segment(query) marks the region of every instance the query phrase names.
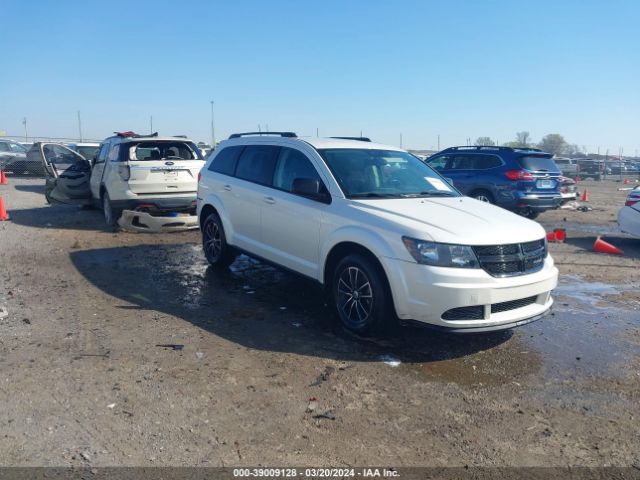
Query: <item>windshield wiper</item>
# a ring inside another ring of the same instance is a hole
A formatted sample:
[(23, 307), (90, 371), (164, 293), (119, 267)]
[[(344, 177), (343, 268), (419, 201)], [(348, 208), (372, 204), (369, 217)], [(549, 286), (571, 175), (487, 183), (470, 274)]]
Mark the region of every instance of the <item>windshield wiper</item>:
[(455, 196), (457, 195), (453, 192), (447, 191), (422, 191), (424, 192), (414, 193), (403, 194), (400, 196), (408, 198), (414, 197), (431, 196)]
[(361, 193), (353, 194), (349, 195), (349, 198), (353, 199), (358, 198), (389, 198), (394, 197), (396, 198), (400, 196), (399, 194), (388, 194), (372, 192), (369, 192), (365, 193)]

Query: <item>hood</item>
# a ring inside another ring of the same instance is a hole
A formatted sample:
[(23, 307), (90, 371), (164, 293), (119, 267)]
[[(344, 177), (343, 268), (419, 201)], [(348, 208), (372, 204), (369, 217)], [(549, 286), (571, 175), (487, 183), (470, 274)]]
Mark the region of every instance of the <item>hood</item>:
[(427, 198), (356, 200), (351, 205), (363, 212), (393, 224), (394, 230), (404, 232), (403, 234), (424, 240), (467, 245), (488, 245), (518, 243), (537, 240), (545, 237), (545, 231), (538, 223), (496, 206), (467, 197), (454, 197), (452, 198)]

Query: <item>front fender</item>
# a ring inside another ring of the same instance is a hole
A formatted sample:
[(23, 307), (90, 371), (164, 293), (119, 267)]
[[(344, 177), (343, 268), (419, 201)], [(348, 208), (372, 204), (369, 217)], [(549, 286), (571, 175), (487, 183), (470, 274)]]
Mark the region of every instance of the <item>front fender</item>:
[(330, 252), (337, 245), (344, 242), (355, 243), (367, 249), (378, 258), (383, 257), (395, 257), (397, 256), (385, 238), (379, 234), (371, 230), (355, 225), (348, 225), (340, 228), (332, 232), (325, 240), (321, 246), (320, 253), (323, 268), (319, 269), (319, 281), (324, 284), (324, 268)]

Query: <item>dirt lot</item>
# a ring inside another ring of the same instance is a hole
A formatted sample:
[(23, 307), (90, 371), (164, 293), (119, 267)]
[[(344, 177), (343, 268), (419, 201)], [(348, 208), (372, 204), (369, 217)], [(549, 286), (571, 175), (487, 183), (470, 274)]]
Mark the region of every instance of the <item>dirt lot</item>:
[[(626, 195), (615, 182), (587, 182), (593, 212), (562, 210), (544, 213), (538, 220), (548, 229), (564, 227), (569, 235), (566, 243), (550, 245), (562, 274), (553, 315), (533, 324), (500, 334), (463, 336), (448, 335), (407, 327), (395, 338), (382, 341), (354, 339), (334, 328), (317, 286), (242, 257), (224, 275), (207, 269), (199, 243), (199, 232), (158, 235), (133, 234), (106, 230), (99, 211), (45, 205), (41, 180), (9, 178), (9, 185), (0, 188), (13, 220), (0, 223), (0, 304), (9, 314), (0, 321), (0, 465), (93, 466), (122, 465), (309, 465), (318, 466), (375, 465), (640, 466), (640, 293), (640, 241), (616, 233), (615, 216)], [(589, 251), (597, 233), (625, 251), (624, 258)], [(385, 355), (402, 361), (397, 367), (382, 362)], [(181, 343), (182, 351), (157, 346)]]

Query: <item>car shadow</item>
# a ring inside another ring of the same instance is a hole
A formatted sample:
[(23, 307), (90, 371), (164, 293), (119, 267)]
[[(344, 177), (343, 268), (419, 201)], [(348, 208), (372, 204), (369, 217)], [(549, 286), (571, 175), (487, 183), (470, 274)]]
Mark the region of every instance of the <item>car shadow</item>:
[[(600, 237), (602, 240), (616, 247), (624, 252), (623, 256), (629, 258), (636, 259), (640, 259), (640, 239), (625, 236), (608, 235)], [(596, 241), (597, 236), (584, 236), (582, 237), (568, 237), (565, 239), (565, 243), (588, 251), (593, 252), (593, 248)], [(594, 254), (598, 254), (600, 252), (594, 252)]]
[(430, 362), (462, 357), (498, 346), (512, 337), (512, 331), (506, 331), (480, 335), (458, 335), (408, 326), (400, 328), (394, 334), (378, 338), (364, 338), (348, 334), (336, 325), (333, 313), (325, 304), (322, 288), (315, 282), (271, 267), (243, 256), (239, 257), (229, 270), (221, 271), (208, 266), (205, 262), (199, 244), (170, 244), (166, 245), (145, 245), (76, 251), (69, 254), (73, 265), (92, 285), (116, 299), (117, 307), (123, 311), (150, 310), (175, 316), (213, 334), (249, 348), (355, 361), (370, 361), (383, 355), (394, 355), (406, 362)]
[(36, 228), (52, 228), (78, 230), (109, 231), (113, 231), (113, 227), (109, 227), (105, 224), (103, 215), (99, 210), (93, 209), (85, 209), (78, 206), (68, 205), (50, 205), (42, 207), (11, 210), (9, 212), (12, 222), (19, 225)]
[(45, 189), (45, 185), (43, 184), (40, 184), (36, 185), (15, 185), (14, 188), (19, 191), (38, 193), (40, 193), (44, 195)]

